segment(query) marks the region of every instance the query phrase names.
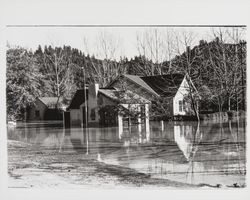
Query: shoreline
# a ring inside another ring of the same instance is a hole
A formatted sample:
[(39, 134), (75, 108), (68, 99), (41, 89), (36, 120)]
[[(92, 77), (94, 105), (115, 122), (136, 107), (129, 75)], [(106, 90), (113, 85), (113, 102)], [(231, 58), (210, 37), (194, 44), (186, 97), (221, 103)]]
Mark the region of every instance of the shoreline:
[[(42, 152), (38, 149), (27, 143), (8, 140), (8, 165), (9, 183), (8, 187), (13, 188), (46, 188), (50, 187), (61, 188), (105, 188), (109, 189), (116, 188), (155, 188), (159, 189), (176, 188), (188, 189), (203, 188), (220, 188), (220, 185), (216, 185), (202, 184), (196, 185), (178, 182), (166, 179), (153, 178), (148, 174), (142, 173), (130, 168), (124, 167), (117, 165), (112, 165), (101, 162), (89, 155), (81, 154), (73, 152), (66, 152), (58, 153), (58, 151), (51, 151), (51, 150)], [(244, 186), (236, 185), (236, 187), (246, 187)]]
[(8, 164), (9, 184), (8, 186), (12, 188), (20, 188), (46, 187), (54, 186), (52, 187), (81, 188), (91, 187), (110, 188), (133, 188), (138, 187), (166, 188), (170, 187), (191, 188), (196, 188), (200, 186), (190, 184), (182, 183), (165, 179), (161, 179), (151, 178), (149, 174), (140, 173), (135, 170), (121, 166), (106, 164), (95, 159), (90, 156), (67, 152), (58, 154), (58, 152), (51, 152), (41, 153), (38, 148), (35, 150), (32, 145), (21, 142), (8, 140), (8, 154), (9, 160)]

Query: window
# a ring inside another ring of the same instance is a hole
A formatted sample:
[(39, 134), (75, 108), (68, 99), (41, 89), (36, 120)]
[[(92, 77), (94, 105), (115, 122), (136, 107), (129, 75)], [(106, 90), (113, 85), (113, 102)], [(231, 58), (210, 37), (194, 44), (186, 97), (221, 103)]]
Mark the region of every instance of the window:
[(179, 112), (184, 112), (186, 108), (185, 107), (185, 101), (183, 100), (179, 100)]
[(96, 116), (95, 115), (95, 109), (93, 109), (95, 108), (91, 109), (91, 117), (90, 115), (91, 119), (91, 120), (95, 120)]
[(179, 112), (183, 112), (183, 101), (181, 99), (179, 102)]
[(39, 110), (35, 110), (35, 116), (38, 117), (40, 116), (40, 114)]

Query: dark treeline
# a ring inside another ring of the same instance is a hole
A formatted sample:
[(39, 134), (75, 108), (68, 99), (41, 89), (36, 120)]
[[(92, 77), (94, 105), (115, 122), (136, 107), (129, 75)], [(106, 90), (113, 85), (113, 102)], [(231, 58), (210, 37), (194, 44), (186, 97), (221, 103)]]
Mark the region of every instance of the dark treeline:
[[(118, 61), (106, 59), (101, 60), (89, 55), (85, 55), (84, 52), (69, 46), (58, 47), (46, 46), (43, 49), (40, 45), (37, 50), (33, 52), (22, 47), (8, 48), (6, 55), (7, 59), (7, 114), (9, 119), (22, 119), (24, 111), (28, 106), (32, 106), (36, 97), (51, 96), (62, 97), (67, 104), (77, 89), (84, 87), (83, 78), (86, 73), (86, 82), (89, 84), (97, 81), (101, 87), (104, 87), (117, 76), (124, 73), (142, 76), (179, 72), (184, 74), (188, 73), (195, 85), (201, 98), (200, 106), (201, 110), (222, 111), (245, 109), (246, 64), (246, 41), (240, 41), (235, 44), (228, 44), (217, 38), (211, 42), (201, 41), (198, 45), (191, 49), (187, 47), (185, 52), (176, 56), (171, 60), (160, 63), (156, 63), (142, 55), (136, 56), (132, 59), (122, 58)], [(155, 70), (160, 68), (162, 70)]]

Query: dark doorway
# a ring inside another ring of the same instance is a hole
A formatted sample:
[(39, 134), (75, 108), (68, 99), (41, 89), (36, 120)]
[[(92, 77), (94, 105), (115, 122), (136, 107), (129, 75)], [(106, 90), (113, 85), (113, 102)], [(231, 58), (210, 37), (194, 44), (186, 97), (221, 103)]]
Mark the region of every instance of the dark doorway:
[(35, 110), (35, 117), (38, 118), (40, 117), (40, 111), (39, 110)]
[(70, 112), (64, 112), (64, 128), (70, 128)]
[(46, 109), (44, 115), (44, 120), (63, 120), (63, 111), (58, 109), (54, 109), (55, 108), (51, 109)]

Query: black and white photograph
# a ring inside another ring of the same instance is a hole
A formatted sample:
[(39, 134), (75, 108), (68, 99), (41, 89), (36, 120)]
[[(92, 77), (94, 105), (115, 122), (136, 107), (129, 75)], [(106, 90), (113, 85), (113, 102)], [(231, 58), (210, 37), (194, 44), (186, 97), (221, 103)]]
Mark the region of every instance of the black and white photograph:
[[(239, 191), (247, 188), (247, 72), (247, 24), (243, 22), (220, 24), (210, 23), (70, 23), (62, 21), (58, 23), (22, 22), (5, 24), (4, 56), (5, 70), (2, 81), (6, 83), (3, 89), (5, 104), (0, 106), (5, 108), (6, 117), (1, 119), (5, 125), (6, 137), (6, 188), (19, 190), (48, 189), (76, 189), (82, 191), (92, 189), (125, 190), (129, 189), (152, 190), (206, 190)], [(180, 14), (179, 18), (185, 17)]]

